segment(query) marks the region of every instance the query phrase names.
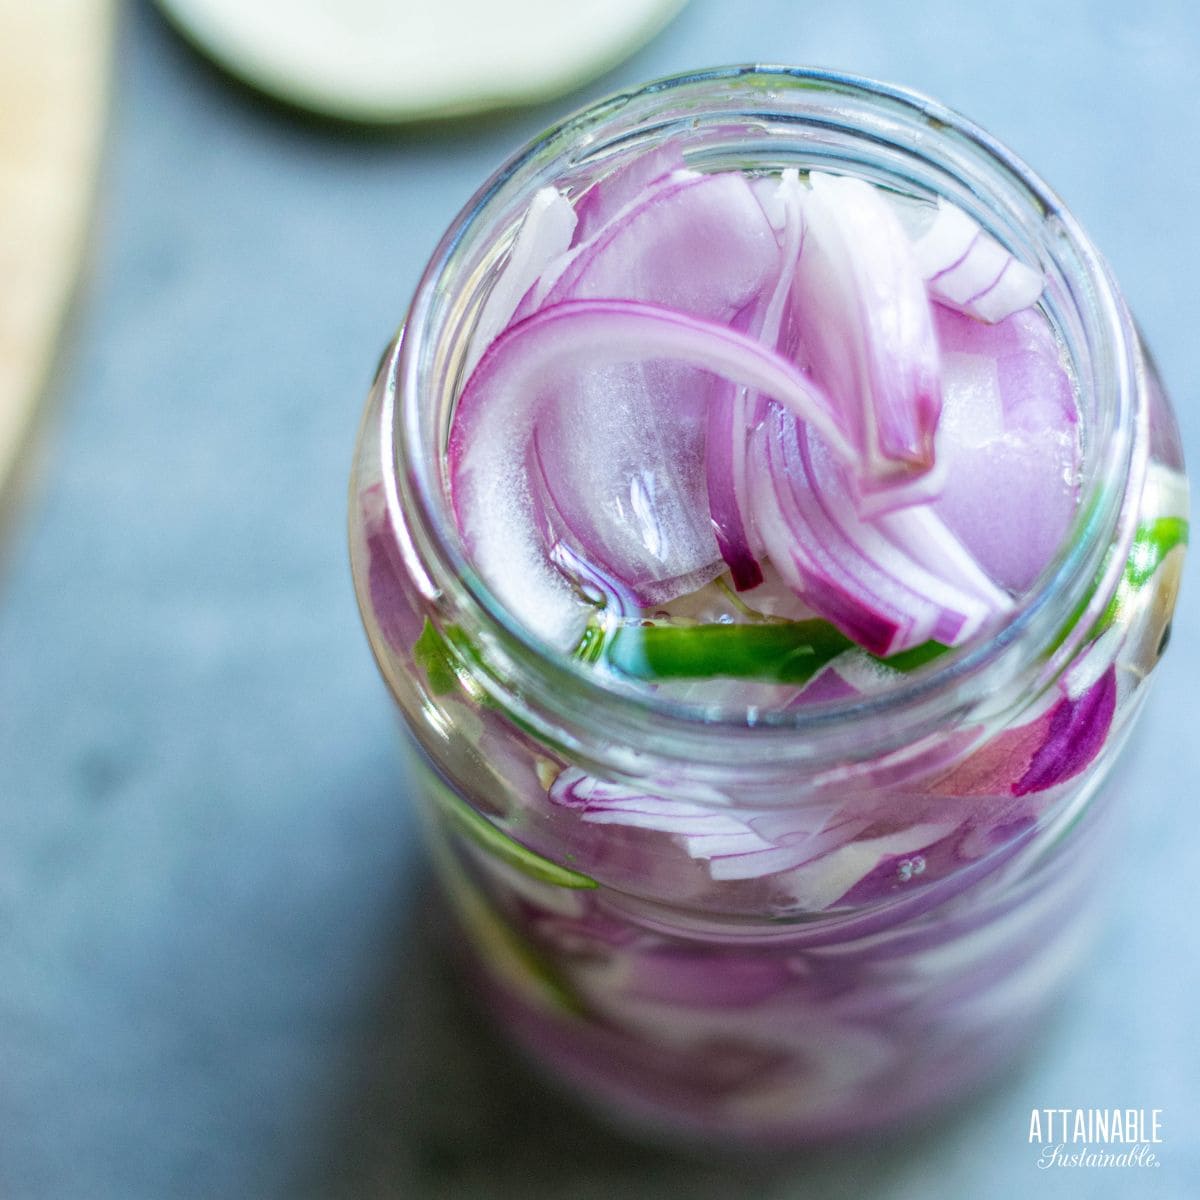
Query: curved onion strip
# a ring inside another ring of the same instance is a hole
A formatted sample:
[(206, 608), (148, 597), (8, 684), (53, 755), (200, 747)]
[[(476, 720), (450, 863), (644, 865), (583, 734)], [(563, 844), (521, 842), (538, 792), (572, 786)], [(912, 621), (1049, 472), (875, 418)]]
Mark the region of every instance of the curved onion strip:
[(632, 204), (641, 202), (649, 188), (659, 183), (674, 172), (685, 170), (681, 139), (674, 138), (646, 152), (638, 153), (588, 188), (573, 205), (578, 221), (577, 237), (581, 242), (591, 237)]
[(1066, 698), (1051, 711), (1046, 741), (1033, 756), (1025, 773), (1012, 786), (1013, 794), (1019, 796), (1046, 790), (1081, 773), (1098, 755), (1105, 744), (1115, 711), (1117, 696), (1116, 668), (1111, 663), (1106, 671), (1076, 699)]
[(770, 558), (793, 588), (846, 635), (873, 653), (886, 656), (934, 639), (950, 645), (966, 639), (991, 617), (1007, 609), (1009, 598), (979, 579), (969, 592), (923, 565), (890, 538), (886, 525), (860, 517), (838, 468), (805, 428), (777, 409), (756, 439), (763, 467), (754, 475), (753, 499), (756, 525)]
[[(720, 551), (707, 512), (703, 452), (706, 409), (701, 400), (715, 385), (705, 373), (668, 362), (621, 362), (574, 374), (539, 411), (535, 436), (546, 464), (546, 484), (574, 548), (583, 550), (647, 605), (661, 605), (708, 582), (722, 570)], [(670, 298), (677, 309), (685, 292), (693, 315), (723, 320), (761, 287), (765, 269), (764, 242), (775, 248), (763, 214), (741, 177), (718, 179), (676, 170), (636, 196), (580, 252), (552, 290), (552, 297), (615, 296), (658, 303)], [(692, 250), (698, 236), (713, 242), (720, 234), (728, 243), (722, 255), (698, 258)]]
[(1044, 288), (1043, 276), (1017, 259), (963, 211), (939, 197), (936, 215), (928, 230), (913, 244), (914, 254), (931, 296), (940, 302), (981, 321), (995, 323), (1034, 304)]
[(649, 794), (641, 790), (591, 776), (576, 768), (565, 768), (558, 776), (547, 793), (553, 803), (578, 811), (587, 823), (638, 828), (674, 835), (692, 858), (708, 861), (714, 879), (749, 879), (792, 869), (852, 840), (868, 823), (861, 819), (841, 819), (831, 826), (825, 811), (733, 812), (713, 802), (724, 798), (702, 795), (700, 803)]
[(520, 301), (553, 261), (568, 250), (576, 227), (576, 214), (568, 200), (554, 188), (546, 187), (536, 193), (527, 210), (515, 238), (506, 264), (484, 305), (474, 331), (464, 364), (464, 373), (469, 375), (487, 347), (509, 323)]
[(535, 431), (528, 464), (533, 515), (549, 560), (560, 573), (574, 582), (576, 589), (584, 600), (604, 609), (618, 618), (633, 618), (640, 612), (639, 600), (630, 589), (598, 567), (574, 548), (577, 538), (566, 522), (555, 499), (539, 450)]
[(570, 271), (574, 275), (582, 261), (593, 255), (602, 241), (610, 235), (610, 228), (628, 220), (631, 215), (651, 201), (659, 192), (677, 189), (683, 181), (701, 178), (698, 172), (680, 169), (653, 181), (639, 194), (632, 197), (614, 213), (608, 221), (585, 236), (582, 227), (577, 223), (571, 244), (562, 252), (549, 261), (539, 276), (528, 289), (513, 313), (513, 321), (523, 319), (547, 304), (551, 293), (562, 278)]
[(891, 492), (894, 507), (896, 491), (928, 471), (934, 461), (934, 434), (941, 406), (938, 351), (928, 298), (910, 243), (894, 211), (874, 187), (860, 179), (813, 173), (804, 206), (805, 246), (797, 268), (795, 295), (804, 349), (817, 379), (844, 413), (849, 436), (859, 450), (861, 463), (856, 484), (866, 505), (879, 492)]
[[(794, 810), (780, 813), (766, 812), (744, 814), (748, 836), (741, 844), (731, 836), (723, 838), (685, 836), (684, 846), (692, 856), (708, 860), (711, 876), (718, 880), (748, 879), (795, 869), (853, 841), (870, 824), (867, 820), (823, 813)], [(757, 845), (751, 843), (750, 838), (758, 839)]]
[[(1023, 724), (1002, 731), (960, 762), (934, 783), (930, 794), (950, 798), (953, 804), (971, 803), (975, 819), (988, 827), (999, 827), (1009, 818), (1009, 809), (988, 803), (987, 798), (1031, 797), (1076, 776), (1091, 765), (1106, 744), (1117, 702), (1117, 679), (1111, 662), (1104, 666), (1111, 649), (1096, 642), (1080, 664), (1090, 667), (1088, 660), (1099, 660), (1100, 666), (1086, 687), (1074, 694), (1062, 679)], [(1036, 806), (1028, 811), (1035, 816), (1039, 810)]]
[(706, 479), (710, 517), (722, 559), (729, 569), (735, 588), (740, 591), (754, 588), (762, 582), (763, 576), (749, 529), (749, 507), (747, 499), (747, 441), (758, 399), (742, 388), (731, 389), (722, 388), (710, 400), (705, 447)]
[(776, 267), (778, 250), (772, 228), (744, 177), (736, 173), (702, 174), (676, 171), (612, 220), (576, 255), (546, 296), (547, 305), (570, 299), (619, 299), (648, 301), (714, 320), (727, 320), (758, 297)]
[[(789, 586), (856, 643), (874, 649), (890, 646), (901, 634), (900, 624), (895, 614), (876, 611), (878, 601), (871, 595), (862, 600), (853, 596), (854, 577), (844, 570), (837, 558), (824, 554), (818, 539), (809, 536), (810, 518), (796, 501), (796, 493), (785, 485), (786, 468), (774, 417), (752, 437), (752, 451), (756, 457), (751, 474), (751, 500), (754, 522), (768, 556)], [(798, 492), (807, 490), (807, 480), (801, 480)]]
[[(748, 435), (764, 414), (760, 395), (726, 383), (718, 384), (710, 398), (706, 444), (706, 476), (710, 515), (720, 551), (738, 591), (752, 589), (764, 580), (752, 535), (746, 482)], [(780, 263), (775, 284), (766, 304), (755, 310), (746, 331), (771, 348), (778, 348), (786, 310), (803, 241), (802, 199), (797, 170), (788, 168), (770, 193), (756, 192), (774, 228), (781, 236)]]
[(893, 855), (910, 854), (947, 833), (946, 823), (927, 823), (871, 838), (858, 838), (864, 825), (852, 822), (815, 839), (811, 848), (803, 844), (776, 848), (774, 852), (722, 858), (709, 863), (713, 878), (719, 880), (747, 879), (781, 871), (791, 871), (787, 883), (789, 893), (799, 906), (816, 912), (830, 907), (877, 867), (881, 860)]
[(662, 797), (609, 780), (602, 780), (573, 766), (561, 771), (548, 790), (549, 799), (555, 804), (578, 811), (588, 823), (628, 825), (686, 837), (733, 838), (740, 851), (749, 847), (766, 848), (772, 844), (754, 835), (741, 817), (727, 811), (728, 799), (715, 792), (701, 793), (700, 802), (689, 802), (676, 797)]
[[(989, 580), (933, 515), (920, 508), (902, 510), (869, 520), (855, 512), (850, 484), (840, 464), (835, 463), (807, 426), (797, 429), (797, 441), (816, 499), (834, 531), (876, 565), (887, 564), (887, 569), (917, 595), (923, 595), (943, 609), (933, 629), (933, 638), (950, 645), (971, 635), (984, 621), (1011, 608), (1011, 598)], [(938, 541), (936, 547), (922, 541), (923, 536)]]
[(1014, 592), (1026, 590), (1049, 563), (1067, 535), (1078, 504), (1082, 456), (1074, 387), (1049, 320), (1036, 307), (1019, 312), (994, 325), (987, 325), (939, 304), (934, 306), (936, 323), (943, 350), (943, 412), (937, 439), (937, 454), (946, 476), (943, 492), (930, 507), (993, 581)]
[[(588, 823), (632, 827), (674, 835), (691, 858), (706, 860), (714, 880), (744, 880), (800, 870), (787, 883), (809, 907), (820, 908), (833, 903), (863, 903), (896, 886), (898, 859), (920, 852), (921, 858), (901, 880), (920, 874), (941, 879), (1001, 844), (994, 831), (1010, 836), (1017, 822), (1032, 819), (1038, 810), (1016, 802), (1073, 778), (1093, 762), (1106, 739), (1115, 706), (1115, 672), (1111, 666), (1075, 700), (1063, 694), (1050, 710), (1029, 724), (1001, 735), (1001, 743), (1016, 737), (1031, 743), (1023, 749), (991, 742), (942, 782), (951, 794), (970, 800), (970, 812), (923, 801), (914, 806), (913, 817), (885, 834), (860, 840), (872, 823), (872, 814), (843, 809), (730, 811), (723, 796), (704, 794), (692, 802), (659, 796), (591, 776), (577, 768), (563, 769), (549, 789), (549, 799), (561, 806), (577, 810)], [(974, 763), (984, 756), (1003, 768), (995, 778)], [(969, 783), (982, 769), (987, 781)]]
[(536, 525), (527, 466), (527, 454), (538, 409), (545, 396), (573, 369), (593, 370), (613, 363), (672, 359), (755, 388), (813, 424), (836, 452), (849, 463), (855, 454), (838, 427), (828, 398), (793, 365), (749, 337), (723, 326), (650, 304), (612, 300), (565, 302), (543, 310), (509, 328), (490, 346), (460, 397), (448, 446), (452, 496), (461, 534), (480, 573), (509, 611), (522, 614), (526, 624), (557, 648), (567, 650), (581, 634), (588, 610), (569, 583), (551, 564)]
[[(709, 381), (703, 373), (666, 363), (630, 364), (595, 372), (580, 383), (579, 395), (559, 393), (541, 412), (535, 425), (529, 466), (551, 559), (572, 578), (599, 589), (611, 611), (633, 615), (642, 607), (665, 604), (710, 582), (723, 568), (712, 530), (703, 513), (704, 499), (698, 440), (699, 413), (678, 412), (706, 390)], [(645, 404), (668, 410), (659, 415), (636, 411), (644, 393)], [(633, 413), (617, 398), (637, 394)], [(578, 438), (581, 426), (590, 430), (587, 442)], [(690, 432), (681, 419), (691, 415), (694, 429)], [(581, 572), (570, 565), (587, 563)]]
[(713, 803), (718, 797), (701, 796), (701, 803), (653, 795), (618, 783), (593, 777), (577, 768), (565, 768), (547, 792), (552, 803), (575, 810), (589, 824), (622, 826), (672, 835), (691, 858), (706, 861), (713, 880), (747, 880), (789, 872), (788, 888), (814, 911), (829, 906), (871, 872), (886, 856), (917, 850), (954, 829), (955, 821), (917, 823), (861, 841), (861, 834), (871, 826), (870, 818), (828, 810), (732, 811)]
[(1011, 597), (991, 579), (961, 542), (950, 530), (931, 506), (915, 505), (876, 518), (876, 524), (895, 546), (932, 574), (943, 578), (953, 586), (979, 599), (998, 613), (1005, 611), (1011, 604)]

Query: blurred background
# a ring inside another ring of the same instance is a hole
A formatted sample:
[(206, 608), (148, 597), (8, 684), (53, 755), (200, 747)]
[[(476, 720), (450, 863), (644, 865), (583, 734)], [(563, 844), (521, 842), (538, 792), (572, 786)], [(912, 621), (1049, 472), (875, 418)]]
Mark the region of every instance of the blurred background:
[[(359, 626), (344, 549), (346, 483), (359, 413), (380, 352), (400, 322), (422, 266), (454, 213), (507, 154), (559, 116), (621, 86), (692, 67), (747, 61), (823, 65), (927, 91), (983, 124), (1051, 181), (1109, 258), (1174, 394), (1192, 464), (1200, 463), (1196, 278), (1200, 275), (1200, 11), (1188, 0), (1016, 0), (986, 7), (941, 0), (848, 0), (832, 5), (756, 0), (653, 4), (624, 31), (582, 6), (562, 50), (486, 89), (444, 49), (424, 54), (420, 85), (350, 99), (336, 77), (316, 97), (356, 116), (423, 118), (380, 129), (316, 119), (258, 95), (206, 61), (148, 1), (0, 0), (0, 531), (0, 1199), (169, 1200), (177, 1198), (610, 1197), (1180, 1197), (1200, 1196), (1200, 936), (1193, 911), (1200, 858), (1195, 678), (1200, 658), (1193, 557), (1171, 649), (1121, 775), (1125, 810), (1101, 947), (1052, 1025), (1004, 1079), (945, 1119), (886, 1139), (763, 1164), (710, 1161), (645, 1148), (603, 1128), (532, 1076), (493, 1037), (437, 947), (438, 914), (406, 804), (392, 715)], [(1027, 1139), (1031, 1107), (1163, 1108), (1160, 1170), (1045, 1173)], [(192, 21), (202, 2), (168, 5), (192, 39), (285, 90), (295, 66), (256, 62)]]

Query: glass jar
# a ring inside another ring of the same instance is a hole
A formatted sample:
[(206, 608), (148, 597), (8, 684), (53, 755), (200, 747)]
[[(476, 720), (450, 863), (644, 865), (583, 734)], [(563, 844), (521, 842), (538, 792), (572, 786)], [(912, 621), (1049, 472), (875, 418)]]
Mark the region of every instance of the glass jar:
[[(419, 286), (402, 335), (384, 357), (362, 424), (351, 491), (351, 545), (356, 590), (372, 647), (406, 723), (413, 783), (445, 890), (465, 932), (488, 1004), (528, 1050), (615, 1118), (678, 1133), (762, 1143), (794, 1142), (880, 1126), (956, 1096), (1018, 1050), (1085, 950), (1105, 823), (1102, 783), (1145, 695), (1145, 683), (1166, 643), (1186, 537), (1187, 500), (1177, 425), (1110, 274), (1069, 212), (1031, 171), (982, 131), (938, 104), (903, 90), (820, 71), (734, 67), (672, 78), (609, 99), (551, 129), (492, 176), (449, 229)], [(549, 184), (573, 194), (667, 139), (680, 139), (690, 167), (774, 172), (789, 167), (851, 173), (919, 200), (945, 195), (1048, 280), (1042, 304), (1063, 342), (1078, 388), (1084, 455), (1081, 501), (1070, 537), (1000, 631), (878, 693), (771, 711), (618, 690), (577, 661), (548, 652), (498, 603), (467, 560), (448, 502), (445, 446), (470, 332), (534, 191)]]

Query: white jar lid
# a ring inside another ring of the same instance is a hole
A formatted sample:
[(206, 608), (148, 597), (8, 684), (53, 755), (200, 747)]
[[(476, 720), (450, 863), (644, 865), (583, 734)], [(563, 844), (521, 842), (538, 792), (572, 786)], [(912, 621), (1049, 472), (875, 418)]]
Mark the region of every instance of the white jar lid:
[(187, 38), (236, 76), (260, 90), (300, 107), (349, 120), (384, 123), (463, 114), (544, 100), (578, 86), (621, 61), (657, 33), (686, 0), (248, 0), (158, 0), (163, 10)]

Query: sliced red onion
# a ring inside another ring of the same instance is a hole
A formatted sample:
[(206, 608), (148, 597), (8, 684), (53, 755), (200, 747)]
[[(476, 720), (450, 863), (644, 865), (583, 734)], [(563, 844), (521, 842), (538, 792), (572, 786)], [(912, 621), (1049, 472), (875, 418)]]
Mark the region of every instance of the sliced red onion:
[(1011, 596), (997, 585), (943, 521), (934, 507), (927, 505), (914, 505), (893, 512), (880, 514), (875, 520), (875, 524), (897, 549), (906, 554), (912, 561), (966, 594), (975, 597), (996, 614), (1005, 612), (1011, 605)]
[(694, 946), (683, 944), (661, 943), (629, 957), (625, 996), (667, 1005), (678, 1005), (690, 1012), (698, 1008), (711, 1008), (740, 1010), (760, 1004), (779, 994), (794, 979), (788, 963), (780, 956), (764, 956), (728, 948), (718, 952), (708, 945)]
[(423, 617), (413, 600), (412, 592), (403, 582), (409, 577), (397, 545), (397, 539), (381, 484), (373, 484), (360, 495), (361, 517), (367, 552), (368, 585), (372, 614), (382, 634), (396, 652), (409, 653), (421, 633)]
[(895, 505), (895, 492), (927, 472), (934, 463), (934, 434), (940, 410), (938, 349), (924, 286), (909, 240), (891, 206), (864, 180), (813, 173), (804, 206), (805, 241), (796, 276), (795, 298), (804, 351), (815, 377), (836, 402), (861, 461), (855, 484), (867, 506), (881, 493), (893, 493), (887, 504)]
[(732, 812), (723, 806), (724, 797), (704, 797), (698, 802), (657, 796), (617, 783), (596, 778), (574, 767), (563, 770), (548, 790), (551, 802), (577, 811), (590, 824), (618, 825), (672, 835), (691, 858), (706, 861), (712, 878), (719, 881), (746, 880), (789, 872), (788, 890), (796, 895), (800, 906), (818, 910), (830, 905), (890, 853), (918, 848), (949, 832), (948, 822), (928, 822), (856, 842), (869, 823), (869, 817), (843, 815), (824, 809)]
[[(1027, 587), (1061, 542), (1077, 501), (1078, 445), (1073, 391), (1046, 318), (1030, 309), (989, 327), (937, 305), (937, 336), (914, 250), (892, 206), (865, 181), (816, 173), (807, 192), (791, 170), (770, 185), (735, 172), (707, 175), (677, 169), (676, 151), (651, 163), (634, 160), (589, 194), (583, 239), (564, 253), (574, 215), (558, 192), (541, 193), (517, 237), (509, 266), (484, 312), (489, 323), (503, 319), (537, 261), (543, 268), (516, 311), (541, 307), (546, 320), (515, 320), (469, 381), (452, 434), (451, 469), (460, 522), (482, 572), (511, 607), (565, 648), (582, 627), (579, 562), (638, 605), (660, 605), (705, 583), (726, 563), (739, 589), (759, 583), (764, 549), (799, 596), (866, 649), (885, 656), (933, 639), (955, 645), (1010, 607), (1002, 587)], [(927, 267), (969, 218), (944, 204), (917, 243)], [(766, 390), (745, 374), (751, 362), (785, 392), (777, 397), (811, 426), (767, 408)], [(941, 409), (939, 336), (953, 402), (933, 456), (933, 433)], [(777, 352), (783, 345), (802, 354), (810, 380)], [(959, 257), (967, 264), (987, 239), (977, 229)], [(764, 421), (771, 432), (758, 438), (752, 470), (747, 433)], [(1016, 492), (1018, 500), (997, 522), (995, 496)], [(935, 282), (959, 271), (958, 261), (934, 270)], [(580, 343), (567, 348), (551, 344), (563, 334)]]
[(612, 234), (614, 230), (622, 227), (639, 211), (646, 207), (660, 193), (677, 191), (681, 184), (701, 178), (701, 173), (680, 168), (654, 180), (640, 193), (635, 195), (608, 216), (605, 205), (605, 218), (598, 228), (591, 229), (586, 236), (577, 221), (574, 238), (568, 249), (551, 260), (521, 300), (513, 315), (513, 321), (525, 318), (550, 302), (550, 294), (563, 276), (570, 270), (573, 276), (583, 262), (593, 256)]
[(583, 599), (617, 617), (634, 618), (640, 613), (641, 603), (636, 595), (624, 584), (597, 566), (577, 548), (578, 536), (566, 523), (555, 500), (544, 466), (537, 452), (537, 435), (528, 461), (531, 495), (535, 522), (551, 563), (559, 572), (572, 581)]
[(847, 699), (859, 696), (861, 692), (842, 674), (840, 657), (815, 676), (785, 707), (790, 708), (800, 708), (815, 704)]
[[(724, 810), (725, 798), (715, 793), (703, 797), (708, 803), (691, 802), (648, 794), (642, 790), (592, 776), (578, 768), (570, 767), (561, 771), (549, 788), (548, 795), (552, 802), (580, 813), (585, 821), (596, 824), (618, 824), (688, 836), (741, 837), (748, 833), (744, 821)], [(757, 838), (755, 844), (768, 845)]]
[(621, 210), (642, 199), (647, 190), (675, 172), (685, 170), (681, 140), (671, 139), (648, 151), (634, 155), (612, 172), (589, 187), (575, 203), (574, 208), (578, 221), (577, 240), (581, 242), (589, 238), (620, 214)]
[(904, 837), (898, 846), (878, 856), (872, 868), (858, 878), (848, 890), (836, 899), (836, 906), (857, 908), (877, 904), (903, 893), (911, 893), (944, 884), (957, 876), (968, 862), (976, 861), (987, 852), (1000, 850), (1018, 839), (1033, 823), (1031, 817), (1000, 827), (992, 827), (986, 832), (995, 834), (995, 843), (979, 848), (972, 855), (964, 854), (961, 849), (965, 836), (962, 829), (952, 823), (935, 824), (913, 827), (921, 838)]
[[(852, 842), (867, 826), (867, 821), (841, 819), (829, 825), (824, 814), (799, 811), (748, 813), (743, 816), (748, 836), (741, 841), (730, 836), (720, 839), (690, 836), (684, 838), (685, 847), (693, 857), (707, 859), (713, 880), (744, 880), (797, 870)], [(750, 837), (757, 839), (757, 844), (750, 845)]]
[(536, 470), (559, 525), (559, 542), (575, 548), (581, 557), (606, 567), (614, 583), (636, 598), (638, 606), (656, 606), (698, 589), (724, 569), (706, 510), (703, 455), (704, 405), (695, 403), (713, 386), (708, 374), (670, 361), (617, 364), (570, 379), (538, 414), (534, 437)]
[[(659, 605), (704, 584), (722, 570), (719, 548), (706, 512), (702, 397), (714, 387), (711, 378), (676, 363), (642, 362), (599, 366), (575, 380), (541, 410), (536, 435), (558, 511), (578, 550), (586, 548), (646, 605)], [(588, 214), (600, 230), (574, 253), (544, 300), (548, 305), (568, 298), (609, 297), (651, 301), (724, 322), (761, 293), (777, 255), (773, 233), (745, 178), (736, 174), (708, 176), (672, 169), (677, 152), (640, 167), (630, 166), (606, 184)], [(704, 256), (694, 254), (697, 243), (711, 248)], [(527, 303), (535, 303), (545, 279)]]
[(721, 558), (729, 569), (735, 588), (740, 591), (754, 588), (762, 582), (763, 576), (749, 514), (747, 474), (747, 445), (758, 397), (743, 388), (718, 387), (709, 401), (705, 450), (705, 477), (709, 517)]
[(1046, 739), (1033, 756), (1026, 771), (1012, 786), (1013, 794), (1019, 796), (1048, 789), (1081, 773), (1097, 756), (1105, 744), (1115, 711), (1117, 691), (1115, 666), (1111, 664), (1101, 677), (1077, 698), (1064, 697), (1051, 711)]
[(1042, 808), (1026, 799), (1077, 776), (1095, 760), (1106, 741), (1116, 705), (1116, 675), (1111, 666), (1077, 697), (1064, 692), (1030, 723), (1004, 733), (945, 777), (935, 792), (915, 798), (893, 829), (879, 831), (878, 814), (850, 803), (837, 808), (730, 811), (723, 795), (702, 795), (691, 801), (659, 796), (591, 776), (574, 767), (562, 771), (548, 792), (554, 803), (577, 810), (588, 823), (623, 825), (673, 835), (690, 857), (706, 861), (715, 880), (746, 880), (787, 873), (787, 890), (798, 905), (815, 911), (832, 905), (872, 903), (901, 888), (916, 888), (947, 879), (965, 865), (1017, 845)]
[(931, 295), (938, 301), (979, 320), (994, 323), (1034, 304), (1044, 288), (1043, 276), (1017, 259), (962, 210), (939, 197), (936, 214), (931, 225), (914, 244), (914, 251), (919, 268)]
[(895, 515), (872, 520), (858, 515), (849, 483), (827, 449), (811, 431), (777, 408), (755, 439), (761, 466), (754, 472), (752, 491), (755, 523), (770, 559), (793, 588), (812, 606), (862, 647), (884, 657), (933, 639), (950, 645), (967, 639), (986, 622), (1004, 613), (1012, 602), (971, 565), (961, 550), (942, 571), (929, 555), (914, 556), (910, 545), (919, 539), (924, 518)]
[(728, 320), (759, 295), (775, 271), (778, 252), (774, 233), (746, 179), (736, 172), (705, 175), (684, 171), (671, 176), (613, 219), (577, 254), (546, 296), (547, 305), (569, 299), (611, 299), (650, 301), (682, 312), (717, 320)]
[[(673, 362), (633, 362), (599, 366), (571, 381), (539, 413), (535, 438), (547, 485), (572, 544), (608, 566), (617, 582), (632, 591), (643, 605), (659, 605), (703, 585), (721, 571), (719, 548), (705, 510), (702, 400), (714, 382), (701, 372)], [(632, 164), (610, 181), (590, 211), (594, 223), (616, 211), (573, 259), (551, 290), (546, 302), (597, 295), (671, 303), (677, 308), (686, 294), (693, 314), (723, 321), (761, 287), (770, 233), (762, 212), (741, 176), (707, 176), (671, 170), (679, 150), (639, 169)], [(713, 264), (682, 253), (701, 233), (714, 238), (718, 227), (725, 229), (725, 257)]]
[[(588, 611), (572, 584), (555, 568), (539, 533), (527, 466), (527, 453), (538, 412), (548, 396), (560, 395), (576, 373), (599, 371), (614, 364), (669, 359), (757, 388), (811, 422), (848, 462), (854, 453), (838, 429), (829, 399), (794, 366), (753, 339), (717, 323), (692, 317), (655, 305), (625, 301), (576, 301), (554, 305), (511, 327), (490, 346), (460, 397), (448, 447), (452, 496), (461, 532), (476, 567), (504, 605), (553, 647), (567, 651), (581, 635)], [(620, 578), (626, 576), (625, 564), (597, 561), (597, 565)]]
[(537, 192), (524, 216), (505, 265), (484, 304), (473, 334), (464, 365), (464, 374), (468, 376), (487, 347), (509, 323), (520, 301), (553, 261), (568, 250), (576, 227), (576, 214), (569, 201), (554, 188), (546, 187)]
[(838, 847), (791, 872), (786, 883), (788, 893), (799, 907), (809, 911), (821, 911), (832, 906), (849, 893), (865, 878), (869, 876), (883, 863), (919, 854), (921, 849), (946, 836), (954, 828), (946, 823), (929, 822), (874, 837), (848, 840)]
[[(706, 476), (709, 512), (720, 553), (738, 590), (749, 590), (764, 580), (750, 518), (746, 476), (749, 431), (765, 416), (764, 399), (745, 388), (723, 383), (714, 388), (709, 400), (706, 446)], [(770, 347), (778, 348), (803, 238), (802, 197), (797, 171), (788, 169), (768, 192), (760, 187), (756, 193), (780, 241), (780, 255), (774, 284), (765, 302), (753, 307), (745, 323), (746, 331)]]
[(937, 456), (945, 471), (944, 490), (931, 509), (996, 583), (1017, 593), (1030, 587), (1063, 543), (1078, 504), (1082, 455), (1074, 390), (1049, 320), (1037, 309), (1025, 310), (989, 326), (935, 304), (935, 318), (942, 349), (943, 414), (937, 437)]
[[(1078, 775), (1092, 763), (1106, 743), (1116, 709), (1117, 687), (1115, 668), (1110, 664), (1080, 692), (1074, 693), (1062, 683), (1047, 696), (1039, 709), (1022, 724), (1002, 731), (937, 781), (934, 790), (940, 796), (971, 799), (984, 814), (984, 797), (1028, 797), (1047, 790)], [(1030, 810), (1036, 815), (1041, 806)]]

